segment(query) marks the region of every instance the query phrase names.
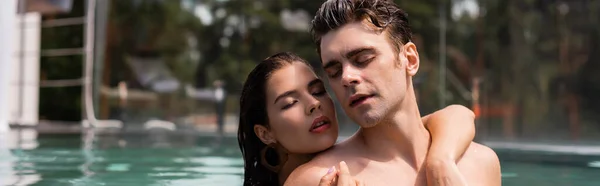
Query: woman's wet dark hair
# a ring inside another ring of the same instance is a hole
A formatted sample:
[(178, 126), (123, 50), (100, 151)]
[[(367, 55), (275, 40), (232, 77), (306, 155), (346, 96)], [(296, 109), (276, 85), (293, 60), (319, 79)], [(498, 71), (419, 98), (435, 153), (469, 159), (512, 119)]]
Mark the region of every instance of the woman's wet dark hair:
[[(298, 62), (303, 63), (310, 67), (309, 63), (295, 54), (288, 52), (282, 52), (271, 56), (260, 62), (248, 75), (243, 87), (240, 99), (240, 111), (238, 133), (238, 143), (244, 159), (244, 186), (270, 185), (279, 185), (278, 174), (268, 169), (261, 164), (261, 150), (267, 146), (257, 136), (254, 131), (254, 126), (257, 125), (269, 126), (266, 104), (266, 86), (267, 82), (273, 73), (286, 66)], [(267, 154), (266, 160), (271, 164), (278, 161), (276, 155)]]

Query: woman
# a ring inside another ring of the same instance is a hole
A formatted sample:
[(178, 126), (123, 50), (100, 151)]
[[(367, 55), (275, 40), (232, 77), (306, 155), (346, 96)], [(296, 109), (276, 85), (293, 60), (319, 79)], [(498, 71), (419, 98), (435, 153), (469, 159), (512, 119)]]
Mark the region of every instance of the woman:
[[(332, 100), (327, 93), (323, 82), (318, 78), (309, 64), (303, 59), (294, 54), (285, 52), (276, 54), (264, 60), (254, 68), (248, 76), (243, 88), (240, 100), (240, 119), (238, 131), (238, 142), (243, 155), (245, 175), (244, 185), (282, 185), (289, 174), (297, 167), (307, 162), (316, 154), (335, 145), (338, 135), (338, 125)], [(435, 170), (439, 162), (449, 162), (454, 163), (464, 152), (472, 140), (475, 132), (473, 115), (471, 111), (463, 107), (451, 106), (423, 118), (425, 124), (432, 136), (432, 143), (426, 162), (435, 162), (427, 165), (427, 169), (431, 168)], [(462, 126), (450, 126), (456, 123)]]

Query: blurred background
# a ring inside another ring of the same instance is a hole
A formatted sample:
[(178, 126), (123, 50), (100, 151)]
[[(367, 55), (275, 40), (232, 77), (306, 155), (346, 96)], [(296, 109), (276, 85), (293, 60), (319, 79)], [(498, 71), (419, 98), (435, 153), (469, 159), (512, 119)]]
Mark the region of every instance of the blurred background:
[[(247, 74), (261, 60), (277, 52), (293, 51), (318, 66), (320, 62), (308, 31), (309, 23), (322, 1), (282, 0), (4, 0), (0, 12), (0, 158), (0, 185), (242, 185), (243, 165), (236, 139), (240, 90)], [(503, 185), (599, 185), (600, 166), (600, 30), (600, 0), (404, 0), (396, 2), (407, 12), (421, 59), (420, 69), (414, 82), (422, 115), (428, 114), (451, 104), (461, 104), (474, 110), (477, 116), (477, 141), (493, 148), (502, 160)], [(338, 106), (338, 115), (341, 125), (341, 139), (352, 134), (357, 128)]]

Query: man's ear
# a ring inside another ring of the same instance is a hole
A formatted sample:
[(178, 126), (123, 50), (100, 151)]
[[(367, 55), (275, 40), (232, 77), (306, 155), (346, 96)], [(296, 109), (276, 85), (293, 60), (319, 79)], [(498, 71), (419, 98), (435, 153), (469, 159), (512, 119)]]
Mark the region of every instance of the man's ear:
[(407, 62), (406, 65), (406, 71), (408, 75), (413, 76), (417, 73), (419, 68), (420, 62), (419, 55), (415, 44), (411, 42), (409, 42), (403, 46), (404, 50), (403, 54)]
[(257, 124), (255, 125), (254, 126), (254, 131), (257, 136), (263, 143), (268, 145), (269, 144), (276, 143), (276, 141), (273, 134), (272, 133), (268, 128), (262, 125)]

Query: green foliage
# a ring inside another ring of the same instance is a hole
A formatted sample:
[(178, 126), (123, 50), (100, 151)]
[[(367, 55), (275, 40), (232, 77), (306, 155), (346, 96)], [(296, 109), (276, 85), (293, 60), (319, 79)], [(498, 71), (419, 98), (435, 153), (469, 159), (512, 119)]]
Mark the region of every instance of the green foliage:
[[(590, 25), (598, 25), (600, 4), (597, 0), (585, 3), (567, 3), (571, 10), (564, 15), (559, 12), (560, 2), (541, 0), (518, 1), (514, 0), (477, 1), (480, 14), (475, 17), (463, 16), (452, 20), (452, 5), (465, 0), (440, 1), (432, 0), (414, 0), (398, 2), (408, 13), (421, 59), (418, 87), (422, 112), (428, 113), (438, 109), (439, 79), (439, 32), (440, 26), (439, 3), (445, 3), (444, 10), (448, 19), (446, 36), (448, 52), (447, 61), (449, 72), (456, 76), (460, 85), (470, 89), (472, 77), (483, 77), (482, 98), (492, 103), (503, 103), (516, 105), (523, 116), (522, 123), (543, 123), (546, 116), (552, 115), (550, 107), (560, 106), (557, 97), (552, 94), (559, 91), (553, 85), (558, 77), (565, 77), (577, 83), (569, 83), (571, 93), (581, 95), (582, 103), (595, 100), (590, 92), (598, 92), (600, 84), (591, 80), (599, 74), (593, 59), (598, 60), (598, 46), (600, 30)], [(163, 58), (171, 71), (181, 82), (193, 84), (197, 87), (211, 87), (213, 81), (219, 79), (225, 80), (228, 91), (233, 95), (239, 93), (241, 85), (249, 71), (261, 60), (277, 52), (294, 51), (314, 64), (319, 64), (319, 59), (307, 30), (286, 30), (282, 15), (284, 11), (296, 14), (306, 14), (309, 22), (322, 1), (286, 0), (261, 0), (257, 1), (237, 0), (165, 0), (126, 1), (112, 0), (110, 10), (109, 23), (113, 36), (106, 39), (112, 44), (106, 51), (110, 64), (110, 82), (103, 82), (113, 88), (121, 80), (136, 81), (125, 61), (125, 55), (136, 55), (148, 51)], [(43, 46), (50, 48), (59, 44), (76, 45), (81, 43), (79, 35), (82, 31), (79, 26), (65, 31), (43, 31)], [(77, 76), (80, 71), (80, 66), (42, 59), (44, 72), (49, 76)], [(446, 90), (452, 94), (446, 102), (470, 105), (472, 100), (463, 98), (456, 85), (448, 83)], [(198, 9), (189, 9), (181, 5), (192, 2), (207, 8), (209, 17), (204, 14), (196, 14)], [(566, 48), (567, 57), (561, 60), (561, 47)], [(81, 4), (74, 5), (74, 12), (80, 12)], [(63, 96), (67, 98), (79, 100), (79, 96)], [(57, 65), (49, 68), (45, 63)], [(77, 59), (65, 58), (65, 62)], [(178, 99), (190, 99), (181, 95)], [(203, 23), (207, 18), (211, 23)], [(197, 53), (198, 58), (190, 57)]]

